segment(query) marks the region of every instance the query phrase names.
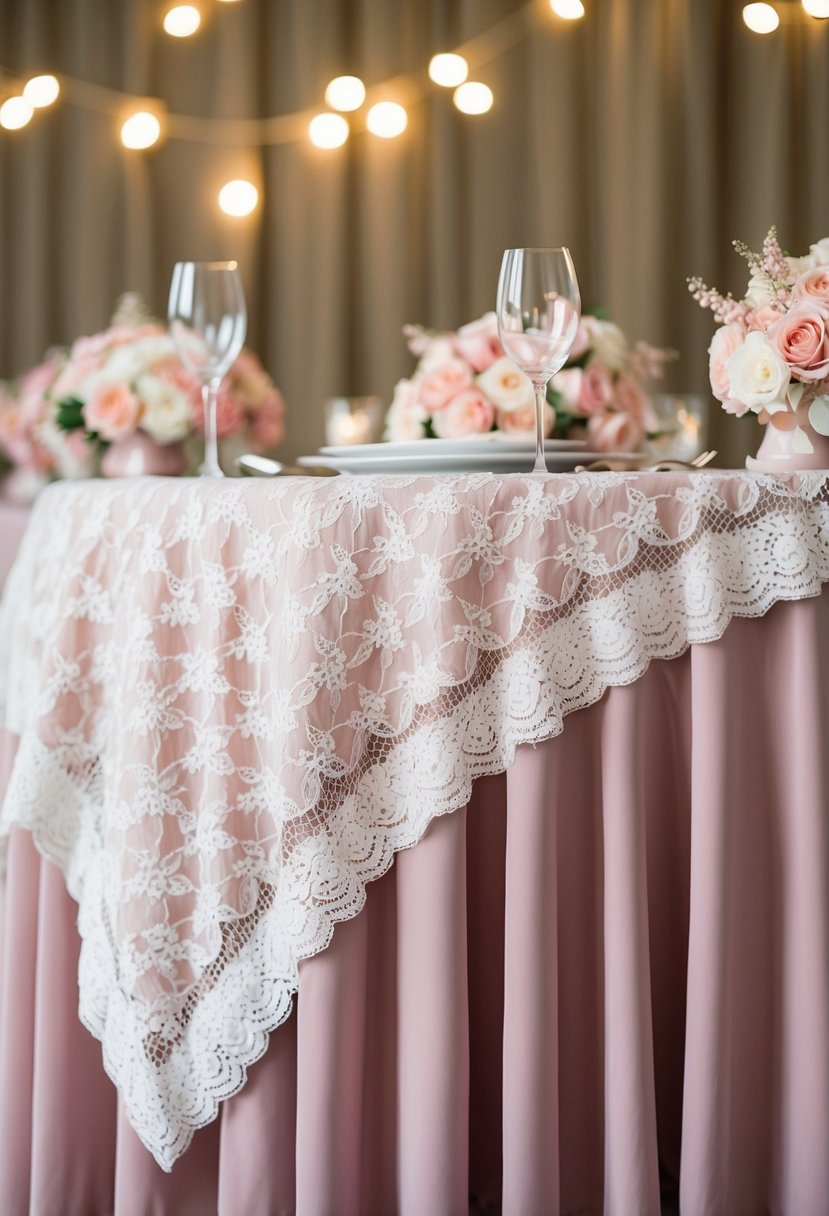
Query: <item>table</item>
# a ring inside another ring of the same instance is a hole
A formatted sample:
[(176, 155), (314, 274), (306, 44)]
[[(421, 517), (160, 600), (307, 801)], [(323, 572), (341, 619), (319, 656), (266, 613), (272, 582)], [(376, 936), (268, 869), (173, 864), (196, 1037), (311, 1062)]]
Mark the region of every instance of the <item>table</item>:
[[(820, 1211), (829, 1187), (824, 1149), (829, 1128), (826, 799), (821, 735), (826, 719), (827, 480), (706, 473), (690, 476), (392, 478), (211, 485), (154, 481), (54, 488), (41, 498), (5, 601), (7, 720), (21, 741), (1, 824), (11, 835), (4, 917), (0, 1097), (10, 1137), (0, 1151), (0, 1208), (67, 1213), (48, 1189), (70, 1177), (80, 1211), (184, 1210), (427, 1213), (465, 1211), (469, 1187), (483, 1200), (500, 1194), (504, 1212), (659, 1211), (659, 1186), (681, 1172), (682, 1212)], [(91, 1039), (63, 1014), (77, 978), (64, 880), (32, 851), (30, 832), (79, 901), (81, 1017), (103, 1044), (120, 1091), (76, 1119), (79, 1142), (110, 1148), (54, 1165), (55, 1144), (75, 1087), (64, 1059), (88, 1060)], [(32, 1118), (12, 1121), (28, 1076)], [(170, 1178), (153, 1165), (129, 1124), (152, 1149)], [(300, 966), (298, 1015), (287, 1019)], [(361, 915), (366, 879), (379, 878)]]

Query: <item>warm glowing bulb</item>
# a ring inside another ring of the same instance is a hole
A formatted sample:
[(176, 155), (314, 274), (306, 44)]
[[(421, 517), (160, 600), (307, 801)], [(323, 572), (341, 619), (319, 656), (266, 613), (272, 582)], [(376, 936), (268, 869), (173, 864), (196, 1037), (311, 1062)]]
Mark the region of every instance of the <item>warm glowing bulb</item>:
[(308, 131), (311, 142), (319, 148), (330, 149), (338, 147), (345, 143), (349, 134), (349, 126), (347, 120), (339, 114), (331, 113), (320, 113), (310, 120)]
[(197, 31), (201, 23), (201, 15), (199, 9), (193, 5), (183, 4), (171, 8), (166, 14), (163, 21), (163, 27), (169, 35), (182, 38), (190, 36)]
[(463, 56), (453, 53), (443, 53), (434, 55), (429, 64), (428, 73), (433, 82), (443, 87), (454, 87), (459, 85), (467, 79), (469, 69), (467, 61)]
[(55, 76), (50, 74), (34, 76), (26, 84), (23, 90), (23, 97), (32, 106), (38, 108), (50, 105), (56, 100), (60, 92), (60, 85)]
[(359, 109), (365, 100), (366, 92), (365, 85), (357, 76), (343, 75), (330, 81), (325, 91), (325, 101), (332, 109), (349, 112)]
[(397, 103), (389, 101), (383, 101), (375, 104), (369, 109), (366, 120), (367, 127), (370, 132), (380, 137), (390, 139), (398, 136), (405, 130), (408, 122), (407, 112), (403, 106)]
[(491, 89), (486, 85), (480, 82), (470, 81), (459, 86), (455, 91), (453, 98), (456, 107), (464, 113), (471, 115), (477, 115), (485, 113), (490, 110), (493, 104), (493, 94)]
[(829, 0), (801, 0), (803, 7), (807, 14), (815, 18), (823, 19), (824, 18), (829, 18)]
[(770, 33), (776, 29), (779, 24), (779, 15), (770, 3), (761, 2), (746, 4), (743, 9), (743, 20), (747, 27), (754, 32), (760, 34)]
[(551, 7), (554, 13), (561, 18), (567, 20), (575, 20), (581, 18), (585, 15), (584, 5), (581, 0), (550, 0)]
[(156, 115), (149, 111), (136, 111), (122, 124), (120, 136), (122, 144), (127, 148), (135, 150), (142, 150), (151, 147), (158, 141), (161, 131), (160, 121)]
[(0, 107), (0, 126), (10, 130), (19, 129), (25, 126), (33, 116), (33, 109), (31, 104), (21, 96), (14, 96), (8, 98)]
[(218, 200), (221, 210), (228, 215), (236, 217), (243, 217), (252, 213), (258, 204), (258, 190), (251, 182), (243, 179), (236, 179), (226, 183), (219, 192)]

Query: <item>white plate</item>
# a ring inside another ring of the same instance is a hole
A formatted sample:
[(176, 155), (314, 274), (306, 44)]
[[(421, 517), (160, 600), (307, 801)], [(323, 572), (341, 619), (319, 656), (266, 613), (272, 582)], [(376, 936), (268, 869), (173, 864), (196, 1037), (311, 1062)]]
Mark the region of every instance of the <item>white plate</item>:
[[(379, 456), (383, 459), (413, 455), (420, 459), (426, 447), (435, 455), (450, 455), (476, 453), (492, 450), (499, 452), (535, 452), (535, 437), (509, 435), (496, 431), (456, 439), (423, 439), (415, 441), (395, 441), (356, 445), (325, 446), (320, 448), (320, 455), (337, 459), (343, 458)], [(583, 439), (546, 439), (544, 451), (553, 452), (583, 450)]]
[[(534, 460), (534, 449), (525, 448), (514, 451), (495, 451), (488, 447), (484, 450), (472, 452), (467, 449), (453, 454), (434, 451), (435, 441), (426, 440), (412, 445), (416, 450), (407, 455), (392, 455), (379, 451), (360, 458), (351, 450), (348, 456), (334, 456), (322, 455), (299, 457), (297, 464), (304, 467), (320, 466), (333, 468), (342, 473), (359, 474), (409, 474), (490, 472), (505, 473), (526, 473), (531, 471)], [(606, 458), (619, 458), (621, 454), (569, 449), (565, 451), (545, 451), (549, 472), (570, 472), (578, 465)], [(625, 453), (626, 457), (639, 457), (640, 453)]]

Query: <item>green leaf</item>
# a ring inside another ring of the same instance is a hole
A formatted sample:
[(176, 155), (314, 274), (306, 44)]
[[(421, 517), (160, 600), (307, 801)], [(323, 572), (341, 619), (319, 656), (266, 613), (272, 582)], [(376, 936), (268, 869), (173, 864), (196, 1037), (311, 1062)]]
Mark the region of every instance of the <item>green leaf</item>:
[(61, 399), (57, 404), (56, 423), (63, 430), (70, 431), (82, 428), (84, 424), (83, 415), (83, 401), (73, 397), (67, 397)]
[(829, 435), (829, 396), (821, 396), (814, 399), (810, 406), (808, 415), (810, 424), (815, 431), (823, 435)]

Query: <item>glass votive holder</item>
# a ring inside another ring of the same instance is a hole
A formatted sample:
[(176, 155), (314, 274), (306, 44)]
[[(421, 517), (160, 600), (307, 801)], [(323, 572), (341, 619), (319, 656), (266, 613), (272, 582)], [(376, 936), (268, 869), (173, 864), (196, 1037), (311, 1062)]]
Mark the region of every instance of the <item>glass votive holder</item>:
[(704, 394), (669, 394), (653, 394), (649, 399), (657, 421), (656, 432), (646, 445), (648, 452), (660, 459), (690, 461), (704, 450), (707, 442), (709, 400)]
[(325, 406), (325, 431), (327, 444), (333, 446), (374, 443), (380, 440), (382, 430), (384, 411), (380, 398), (375, 396), (361, 396), (359, 397), (337, 397), (329, 399)]

